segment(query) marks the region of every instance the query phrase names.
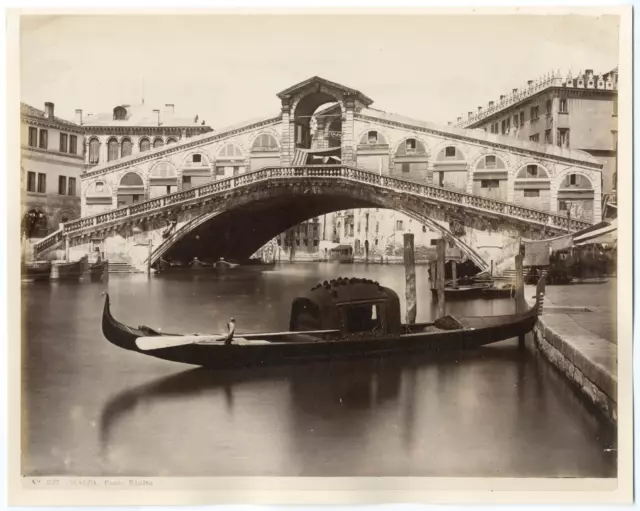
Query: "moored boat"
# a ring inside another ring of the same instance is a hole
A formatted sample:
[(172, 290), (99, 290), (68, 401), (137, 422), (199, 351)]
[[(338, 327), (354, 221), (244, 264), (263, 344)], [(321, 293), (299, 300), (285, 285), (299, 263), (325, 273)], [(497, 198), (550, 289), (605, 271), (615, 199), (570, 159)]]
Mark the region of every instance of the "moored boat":
[(98, 280), (102, 278), (102, 276), (108, 273), (108, 261), (102, 261), (89, 264), (89, 275), (92, 280)]
[(109, 297), (106, 293), (102, 322), (103, 334), (109, 342), (124, 349), (166, 360), (217, 369), (245, 368), (259, 366), (377, 356), (428, 350), (469, 349), (523, 335), (532, 330), (537, 317), (542, 311), (544, 295), (544, 278), (537, 284), (536, 304), (525, 312), (510, 315), (487, 317), (460, 317), (446, 316), (433, 322), (410, 324), (402, 324), (400, 317), (400, 302), (397, 294), (392, 290), (366, 279), (337, 279), (317, 285), (304, 295), (293, 300), (290, 321), (290, 331), (284, 332), (236, 334), (231, 343), (226, 343), (227, 335), (181, 334), (162, 333), (146, 326), (132, 328), (117, 321), (111, 314)]
[(57, 279), (62, 280), (76, 280), (80, 278), (84, 272), (87, 264), (87, 256), (83, 256), (79, 261), (65, 263), (63, 262), (56, 262), (53, 264), (51, 278), (55, 280)]
[(22, 274), (27, 279), (36, 281), (49, 280), (51, 271), (52, 263), (49, 261), (34, 261), (34, 262), (23, 263)]

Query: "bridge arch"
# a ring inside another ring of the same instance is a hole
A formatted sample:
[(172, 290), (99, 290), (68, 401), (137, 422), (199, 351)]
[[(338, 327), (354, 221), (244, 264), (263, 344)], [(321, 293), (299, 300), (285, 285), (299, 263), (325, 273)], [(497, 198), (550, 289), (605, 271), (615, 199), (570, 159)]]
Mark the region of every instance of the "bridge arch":
[(455, 236), (447, 227), (448, 221), (437, 206), (426, 206), (420, 201), (407, 196), (398, 196), (392, 193), (381, 194), (373, 185), (346, 181), (337, 188), (314, 186), (301, 182), (292, 187), (284, 185), (265, 188), (259, 183), (248, 185), (241, 192), (193, 209), (188, 213), (178, 213), (186, 216), (178, 221), (178, 228), (158, 245), (152, 255), (152, 263), (175, 248), (191, 251), (196, 235), (201, 240), (211, 240), (209, 255), (216, 257), (248, 257), (280, 233), (308, 219), (324, 214), (356, 207), (367, 207), (391, 209), (404, 214), (432, 230), (438, 232), (481, 268), (486, 268), (486, 262), (462, 238)]

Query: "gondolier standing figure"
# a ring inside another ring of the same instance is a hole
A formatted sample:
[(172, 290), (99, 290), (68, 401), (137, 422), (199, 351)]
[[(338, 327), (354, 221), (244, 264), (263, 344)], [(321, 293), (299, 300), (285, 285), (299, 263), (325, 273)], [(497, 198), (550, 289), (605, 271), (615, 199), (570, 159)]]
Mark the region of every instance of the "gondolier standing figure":
[(225, 345), (227, 345), (231, 344), (235, 330), (235, 319), (230, 317), (230, 321), (227, 323), (227, 327), (229, 332), (227, 337), (225, 340)]

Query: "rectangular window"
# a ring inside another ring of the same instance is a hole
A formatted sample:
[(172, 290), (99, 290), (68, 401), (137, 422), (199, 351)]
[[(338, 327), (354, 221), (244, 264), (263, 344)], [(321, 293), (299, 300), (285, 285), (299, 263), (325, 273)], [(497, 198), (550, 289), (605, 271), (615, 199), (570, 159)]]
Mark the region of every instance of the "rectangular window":
[(577, 175), (575, 174), (571, 174), (570, 177), (570, 185), (576, 185), (577, 183)]
[(506, 121), (506, 132), (507, 134), (510, 130), (510, 118), (507, 118)]
[(219, 167), (216, 167), (216, 176), (224, 176), (225, 174), (225, 167), (221, 166), (217, 166)]
[(547, 100), (546, 103), (546, 112), (547, 114), (551, 114), (552, 110), (552, 100)]
[(403, 221), (401, 220), (397, 220), (396, 223), (396, 230), (403, 230)]
[(29, 171), (27, 174), (27, 191), (31, 192), (35, 192), (36, 190), (36, 173), (34, 172)]
[(375, 131), (371, 131), (369, 132), (368, 133), (368, 143), (371, 144), (377, 144), (377, 132)]
[(233, 176), (237, 176), (238, 175), (240, 171), (240, 167), (238, 166), (234, 166), (233, 169)]
[(552, 144), (551, 130), (549, 129), (550, 130), (545, 130), (545, 143), (548, 144)]
[(191, 189), (191, 177), (189, 176), (183, 176), (182, 182), (183, 184), (182, 188), (184, 189), (182, 190), (187, 190)]
[(59, 146), (59, 151), (64, 153), (68, 152), (68, 135), (64, 133), (60, 133)]
[(71, 154), (77, 154), (77, 136), (75, 135), (70, 135), (69, 152)]
[(558, 129), (557, 134), (557, 144), (559, 147), (563, 147), (568, 148), (569, 146), (569, 130), (567, 129)]
[(201, 163), (202, 159), (202, 155), (200, 154), (194, 154), (192, 158), (193, 163)]
[(517, 128), (518, 126), (518, 115), (514, 115), (513, 118), (513, 124), (514, 128)]
[(451, 146), (445, 148), (445, 156), (448, 158), (454, 158), (456, 155), (456, 151), (455, 147)]
[(500, 187), (499, 186), (499, 180), (482, 180), (481, 183), (481, 187), (491, 189)]
[(559, 211), (565, 211), (568, 209), (567, 206), (567, 202), (562, 200), (560, 200), (558, 204), (558, 207)]
[(439, 179), (438, 186), (443, 187), (444, 187), (444, 172), (439, 172)]
[(485, 159), (485, 164), (486, 168), (495, 168), (496, 164), (496, 156), (494, 155), (487, 155)]
[(403, 173), (407, 173), (410, 172), (410, 163), (402, 163), (402, 171)]
[(539, 142), (539, 134), (534, 134), (536, 135), (531, 135), (529, 138), (530, 141), (535, 142)]
[(406, 142), (406, 147), (407, 151), (415, 151), (416, 149), (416, 140), (414, 139), (407, 139)]
[(523, 111), (521, 111), (519, 115), (520, 119), (520, 126), (524, 126), (525, 120), (525, 112)]
[(59, 176), (59, 187), (58, 194), (61, 195), (65, 195), (67, 190), (66, 191), (67, 185), (67, 178), (64, 176)]
[(71, 196), (76, 196), (76, 178), (70, 177), (68, 181), (68, 195)]
[(39, 133), (39, 148), (44, 149), (48, 149), (48, 131), (45, 129), (41, 129)]
[(562, 113), (568, 113), (567, 102), (567, 100), (565, 99), (560, 99), (559, 102), (559, 112)]
[(140, 195), (138, 194), (136, 194), (132, 196), (132, 202), (134, 203), (138, 203), (140, 200)]
[(29, 127), (28, 145), (31, 147), (37, 147), (37, 128), (33, 127)]
[(38, 181), (37, 192), (40, 193), (46, 193), (46, 174), (40, 173), (38, 173)]
[(540, 191), (538, 190), (524, 190), (524, 197), (528, 198), (539, 197), (540, 195)]
[(430, 245), (432, 246), (436, 246), (437, 244), (437, 239), (431, 239), (430, 241)]
[(505, 134), (506, 132), (506, 121), (504, 120), (502, 120), (501, 126), (501, 130), (502, 134)]
[(533, 121), (538, 120), (539, 116), (539, 106), (533, 106), (535, 107), (531, 107), (530, 112), (532, 122)]
[(529, 165), (527, 165), (527, 178), (537, 178), (538, 176), (538, 170), (537, 165), (533, 164)]

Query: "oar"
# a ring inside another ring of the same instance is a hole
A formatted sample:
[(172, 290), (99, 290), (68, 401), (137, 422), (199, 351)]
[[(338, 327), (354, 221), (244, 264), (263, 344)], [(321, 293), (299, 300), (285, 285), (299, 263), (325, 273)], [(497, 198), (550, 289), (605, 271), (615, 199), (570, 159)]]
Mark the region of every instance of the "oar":
[[(225, 340), (228, 336), (219, 334), (217, 335), (197, 335), (175, 336), (147, 336), (137, 338), (136, 345), (143, 351), (181, 346), (190, 344), (215, 342)], [(247, 341), (251, 338), (261, 337), (288, 336), (302, 334), (315, 335), (329, 333), (336, 333), (340, 330), (332, 330), (298, 331), (240, 334), (234, 337), (232, 342), (236, 342)]]

